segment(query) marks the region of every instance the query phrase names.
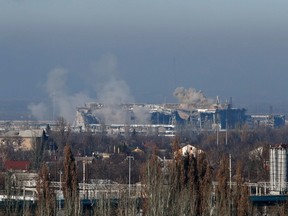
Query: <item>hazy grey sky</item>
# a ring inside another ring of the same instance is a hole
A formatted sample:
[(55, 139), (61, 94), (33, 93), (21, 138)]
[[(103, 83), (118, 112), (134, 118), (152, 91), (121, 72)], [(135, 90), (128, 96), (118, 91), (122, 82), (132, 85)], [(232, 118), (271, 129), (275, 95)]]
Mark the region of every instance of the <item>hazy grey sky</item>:
[[(61, 71), (61, 91), (65, 91), (65, 96), (84, 95), (89, 99), (103, 99), (103, 90), (114, 84), (124, 88), (123, 94), (128, 94), (126, 99), (138, 102), (156, 102), (173, 101), (173, 92), (176, 87), (181, 86), (188, 88), (192, 87), (204, 91), (207, 96), (213, 98), (218, 95), (223, 99), (232, 96), (238, 105), (264, 103), (287, 103), (288, 79), (288, 0), (282, 0), (172, 0), (33, 0), (0, 0), (0, 99), (13, 98), (18, 99), (39, 100), (43, 97), (51, 98), (53, 86), (49, 80), (49, 76), (56, 71)], [(121, 93), (119, 87), (112, 90)]]

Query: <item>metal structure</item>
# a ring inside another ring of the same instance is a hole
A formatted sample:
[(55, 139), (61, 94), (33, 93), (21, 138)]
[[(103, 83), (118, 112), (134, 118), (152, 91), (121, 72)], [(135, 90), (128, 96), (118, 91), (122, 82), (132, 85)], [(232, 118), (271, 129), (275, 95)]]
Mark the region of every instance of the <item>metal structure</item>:
[(288, 190), (287, 184), (288, 176), (288, 165), (287, 167), (288, 161), (288, 145), (286, 144), (278, 144), (280, 145), (272, 146), (270, 148), (270, 177), (271, 193), (282, 194), (287, 192)]

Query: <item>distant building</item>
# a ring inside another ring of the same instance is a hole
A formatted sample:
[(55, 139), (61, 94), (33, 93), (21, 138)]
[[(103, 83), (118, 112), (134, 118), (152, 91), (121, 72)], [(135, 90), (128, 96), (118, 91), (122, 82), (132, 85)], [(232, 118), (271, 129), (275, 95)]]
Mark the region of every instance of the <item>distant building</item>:
[(31, 163), (30, 161), (14, 161), (10, 160), (5, 162), (5, 169), (6, 171), (27, 172), (29, 170)]
[[(193, 155), (195, 157), (199, 154), (204, 153), (204, 151), (189, 144), (184, 146), (178, 150), (178, 153), (180, 153), (180, 155), (184, 156), (189, 155)], [(174, 155), (176, 153), (175, 151)]]
[(14, 185), (23, 188), (23, 187), (27, 187), (31, 188), (32, 191), (36, 191), (37, 180), (38, 178), (38, 173), (24, 172), (16, 172), (14, 173), (13, 173), (11, 177), (12, 177), (12, 181), (14, 182)]
[(32, 149), (33, 147), (33, 143), (37, 142), (41, 142), (41, 139), (45, 136), (46, 136), (44, 131), (41, 129), (36, 129), (34, 130), (28, 130), (14, 131), (10, 131), (0, 136), (0, 144), (1, 146), (6, 145), (10, 145), (13, 147), (14, 151), (19, 151), (19, 150), (23, 151), (27, 151)]
[(95, 157), (89, 156), (91, 157), (85, 156), (86, 157), (76, 156), (75, 159), (76, 165), (78, 162), (81, 163), (92, 164), (95, 159)]
[(218, 125), (220, 130), (233, 129), (240, 127), (245, 124), (246, 118), (245, 109), (232, 108), (230, 104), (218, 104), (200, 108), (187, 104), (123, 104), (116, 106), (109, 107), (99, 103), (90, 103), (82, 107), (77, 109), (76, 118), (74, 124), (74, 130), (81, 131), (89, 130), (93, 132), (104, 133), (110, 135), (119, 134), (125, 136), (134, 132), (144, 135), (175, 136), (176, 129), (180, 129), (182, 126), (191, 128), (194, 130), (215, 130), (215, 125)]
[(218, 125), (218, 126), (220, 130), (233, 129), (240, 127), (241, 127), (245, 124), (247, 116), (246, 115), (246, 109), (230, 108), (231, 107), (225, 108), (221, 108), (215, 107), (217, 108), (209, 109), (199, 109), (198, 112), (198, 118), (196, 122), (194, 123), (197, 123), (200, 130), (204, 130), (202, 129), (208, 130), (215, 129), (214, 125)]
[(247, 117), (249, 125), (252, 128), (256, 128), (260, 126), (264, 126), (274, 128), (279, 128), (285, 126), (285, 122), (286, 120), (285, 115), (251, 115)]
[(138, 147), (137, 147), (133, 150), (132, 151), (133, 153), (140, 154), (145, 154), (145, 152)]

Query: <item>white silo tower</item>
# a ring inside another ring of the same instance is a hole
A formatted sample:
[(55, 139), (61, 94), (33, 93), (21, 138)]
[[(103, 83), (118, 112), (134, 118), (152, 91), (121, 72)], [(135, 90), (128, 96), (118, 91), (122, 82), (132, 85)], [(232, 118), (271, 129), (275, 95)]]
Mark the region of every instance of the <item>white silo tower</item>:
[(287, 171), (288, 165), (288, 145), (286, 144), (281, 144), (274, 146), (270, 146), (270, 178), (271, 192), (278, 193), (283, 194), (281, 193), (286, 193), (288, 190), (287, 184), (288, 174), (288, 169)]

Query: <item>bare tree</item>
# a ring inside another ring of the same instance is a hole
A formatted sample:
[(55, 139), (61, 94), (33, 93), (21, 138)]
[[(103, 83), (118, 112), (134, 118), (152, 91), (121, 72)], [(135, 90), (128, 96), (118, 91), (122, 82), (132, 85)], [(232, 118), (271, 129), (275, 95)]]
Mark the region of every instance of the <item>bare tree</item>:
[(223, 156), (220, 162), (220, 166), (218, 170), (216, 178), (218, 182), (218, 184), (216, 190), (216, 215), (221, 215), (226, 216), (230, 215), (230, 199), (230, 191), (228, 183), (229, 175), (229, 170), (228, 168), (229, 160), (227, 155)]
[[(197, 157), (190, 155), (183, 156), (178, 153), (175, 153), (174, 158), (169, 164), (162, 164), (161, 160), (154, 153), (147, 164), (145, 171), (143, 197), (145, 197), (144, 210), (145, 215), (192, 215), (190, 216), (206, 215), (210, 212), (211, 206), (210, 197), (211, 199), (211, 194), (212, 176), (211, 169), (204, 155), (198, 155)], [(174, 143), (173, 149), (177, 149), (177, 143)]]
[(63, 189), (65, 201), (65, 205), (66, 215), (71, 216), (76, 215), (74, 216), (78, 215), (79, 207), (79, 202), (78, 185), (76, 167), (75, 160), (71, 150), (71, 147), (67, 144), (64, 148), (64, 163), (63, 184)]
[(235, 214), (239, 216), (242, 216), (249, 215), (249, 212), (251, 212), (251, 207), (249, 201), (249, 195), (248, 188), (244, 183), (243, 170), (243, 166), (241, 162), (239, 161), (237, 162), (236, 173), (236, 184), (233, 188), (232, 194), (231, 194), (233, 202), (232, 204), (232, 208), (233, 214)]
[(55, 215), (56, 212), (53, 210), (56, 208), (54, 208), (56, 204), (55, 195), (52, 188), (50, 186), (49, 174), (47, 165), (46, 164), (42, 164), (42, 165), (39, 172), (39, 176), (37, 182), (36, 188), (38, 196), (37, 209), (37, 215), (46, 216), (50, 216)]
[(70, 139), (71, 132), (71, 128), (70, 126), (65, 119), (66, 118), (60, 117), (59, 117), (56, 122), (56, 130), (52, 132), (51, 131), (51, 135), (53, 139), (56, 143), (58, 147), (58, 150), (61, 154), (66, 144), (69, 143)]

